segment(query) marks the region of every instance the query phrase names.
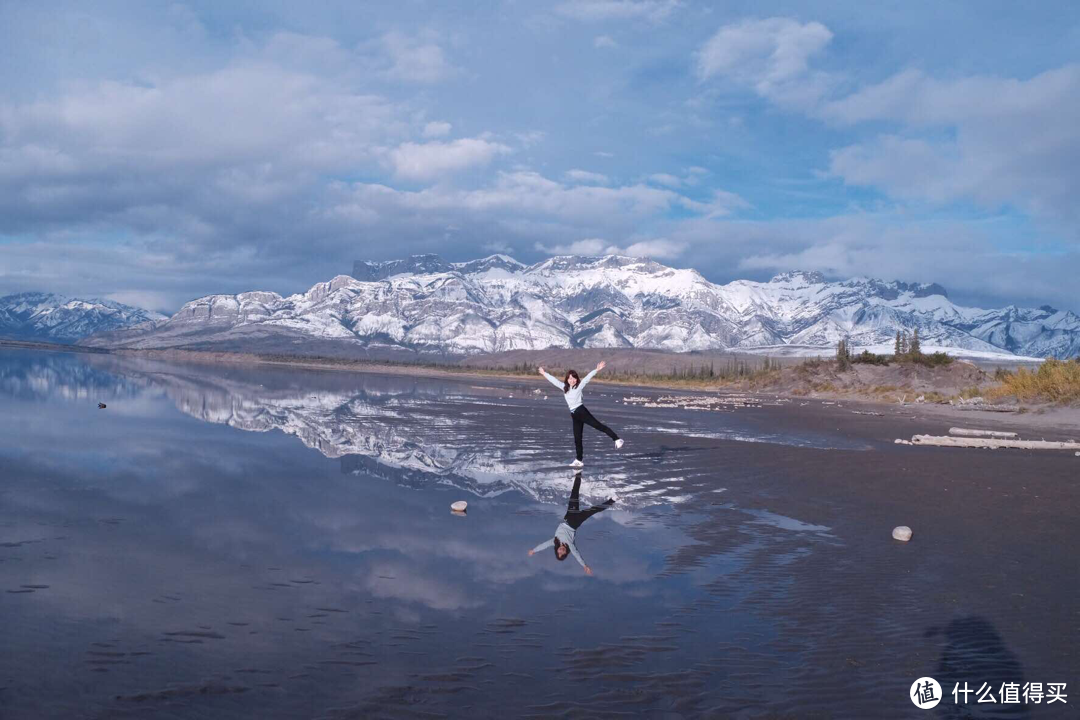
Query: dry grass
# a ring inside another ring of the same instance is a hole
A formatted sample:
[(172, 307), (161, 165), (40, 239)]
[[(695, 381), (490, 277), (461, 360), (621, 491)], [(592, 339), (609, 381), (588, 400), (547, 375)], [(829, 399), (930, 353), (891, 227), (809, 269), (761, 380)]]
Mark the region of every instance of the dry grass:
[(997, 376), (1001, 384), (987, 391), (986, 395), (993, 398), (1014, 397), (1019, 400), (1044, 401), (1059, 403), (1080, 402), (1080, 359), (1066, 361), (1047, 359), (1034, 371), (1021, 368), (1011, 373), (1001, 373)]

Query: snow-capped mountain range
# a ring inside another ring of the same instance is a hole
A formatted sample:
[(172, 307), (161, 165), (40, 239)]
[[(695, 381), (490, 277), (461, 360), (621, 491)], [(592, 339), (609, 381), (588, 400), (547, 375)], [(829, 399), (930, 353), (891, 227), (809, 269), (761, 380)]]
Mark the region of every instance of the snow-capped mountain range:
[(1072, 357), (1080, 354), (1080, 316), (1048, 307), (986, 310), (955, 305), (941, 286), (861, 278), (829, 282), (820, 273), (788, 272), (764, 282), (740, 280), (723, 285), (711, 283), (694, 269), (676, 269), (642, 258), (561, 256), (528, 266), (501, 254), (465, 263), (450, 263), (432, 254), (383, 263), (357, 262), (352, 276), (343, 275), (286, 298), (272, 292), (213, 295), (191, 301), (166, 321), (96, 335), (82, 342), (96, 346), (146, 348), (180, 347), (235, 350), (390, 349), (459, 355), (554, 347), (637, 347), (672, 351), (729, 350), (784, 354), (820, 354), (830, 352), (840, 338), (848, 338), (852, 347), (891, 352), (897, 330), (919, 331), (924, 350), (944, 349), (955, 354), (989, 357)]
[(0, 297), (0, 337), (61, 343), (73, 343), (92, 334), (127, 328), (143, 324), (161, 322), (167, 319), (165, 315), (109, 300), (74, 298), (50, 293), (26, 292)]

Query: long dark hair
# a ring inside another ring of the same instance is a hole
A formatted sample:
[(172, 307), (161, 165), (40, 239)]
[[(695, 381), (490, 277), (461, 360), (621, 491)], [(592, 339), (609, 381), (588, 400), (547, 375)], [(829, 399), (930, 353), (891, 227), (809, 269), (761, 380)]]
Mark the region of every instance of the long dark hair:
[(556, 537), (553, 541), (553, 546), (556, 557), (558, 561), (564, 561), (569, 554), (568, 552), (564, 555), (559, 555), (558, 551), (560, 547), (564, 545)]
[(580, 384), (580, 377), (576, 370), (570, 369), (566, 374), (564, 378), (564, 393), (568, 392), (570, 388), (569, 382), (568, 381), (571, 376), (574, 377), (578, 384)]

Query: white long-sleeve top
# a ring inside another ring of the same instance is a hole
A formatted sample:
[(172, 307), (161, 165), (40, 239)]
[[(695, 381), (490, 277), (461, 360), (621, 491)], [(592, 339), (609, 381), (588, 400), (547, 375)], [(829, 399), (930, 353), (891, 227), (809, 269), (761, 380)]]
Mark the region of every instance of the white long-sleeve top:
[[(583, 405), (583, 396), (582, 392), (585, 386), (593, 377), (598, 371), (594, 369), (578, 382), (576, 386), (571, 388), (563, 394), (571, 412), (575, 411), (579, 406)], [(542, 373), (549, 381), (561, 391), (563, 390), (564, 382), (546, 372)]]
[[(584, 568), (586, 565), (575, 544), (576, 531), (566, 523), (562, 522), (558, 527), (554, 536), (559, 539), (561, 543), (565, 544), (578, 563)], [(553, 545), (553, 539), (540, 544), (534, 548), (533, 552), (536, 553)]]

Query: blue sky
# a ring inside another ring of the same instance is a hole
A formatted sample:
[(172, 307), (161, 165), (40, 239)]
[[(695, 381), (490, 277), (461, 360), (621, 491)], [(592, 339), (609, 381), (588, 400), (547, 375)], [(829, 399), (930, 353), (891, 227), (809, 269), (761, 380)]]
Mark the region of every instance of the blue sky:
[(1080, 267), (1080, 130), (1080, 6), (1070, 2), (1010, 3), (679, 2), (675, 0), (579, 0), (575, 2), (489, 2), (358, 3), (82, 2), (0, 3), (0, 293), (34, 289), (103, 296), (167, 311), (200, 294), (258, 289), (294, 292), (349, 270), (353, 261), (435, 251), (454, 261), (502, 251), (530, 263), (554, 253), (622, 252), (698, 269), (711, 280), (760, 279), (791, 269), (941, 283), (961, 302), (988, 305), (1048, 303), (1080, 311), (1074, 284)]

